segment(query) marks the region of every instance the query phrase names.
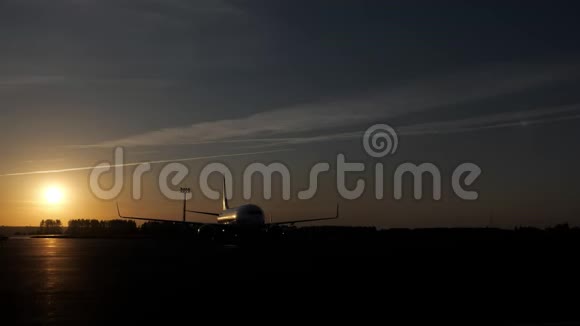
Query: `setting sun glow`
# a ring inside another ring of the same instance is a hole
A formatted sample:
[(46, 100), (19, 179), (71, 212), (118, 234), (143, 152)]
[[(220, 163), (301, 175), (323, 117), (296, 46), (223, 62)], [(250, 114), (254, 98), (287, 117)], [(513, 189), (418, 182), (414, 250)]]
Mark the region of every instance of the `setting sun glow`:
[(44, 195), (46, 201), (50, 204), (58, 204), (62, 202), (64, 198), (64, 193), (62, 189), (57, 187), (50, 187), (45, 190)]

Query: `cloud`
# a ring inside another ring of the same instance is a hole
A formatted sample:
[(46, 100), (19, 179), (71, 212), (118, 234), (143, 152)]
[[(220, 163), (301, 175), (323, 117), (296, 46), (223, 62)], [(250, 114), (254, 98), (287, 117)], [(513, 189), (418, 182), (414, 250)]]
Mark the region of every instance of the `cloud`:
[[(405, 125), (396, 128), (396, 131), (399, 136), (417, 136), (445, 134), (471, 132), (512, 127), (525, 127), (533, 125), (545, 124), (576, 120), (580, 120), (580, 104), (568, 106), (554, 107), (533, 110), (485, 115), (471, 118), (439, 121), (420, 124)], [(328, 134), (311, 137), (299, 137), (256, 139), (250, 141), (261, 143), (252, 147), (262, 147), (286, 145), (295, 145), (309, 143), (355, 139), (363, 137), (365, 131), (358, 131), (356, 132), (351, 132)]]
[(329, 107), (318, 106), (315, 111), (307, 107), (301, 108), (292, 108), (256, 114), (243, 118), (200, 123), (187, 127), (165, 129), (112, 141), (86, 147), (145, 146), (188, 144), (196, 144), (220, 141), (235, 140), (251, 140), (251, 138), (290, 133), (308, 132), (313, 130), (339, 127), (359, 121), (363, 122), (368, 120), (369, 116), (364, 114), (346, 111), (338, 112)]
[(16, 76), (0, 78), (0, 87), (26, 86), (51, 85), (61, 83), (68, 79), (64, 76), (42, 75), (27, 75), (23, 76)]
[(177, 81), (169, 79), (150, 77), (104, 77), (64, 75), (17, 75), (19, 76), (0, 77), (0, 88), (10, 88), (27, 87), (44, 86), (63, 85), (67, 86), (83, 84), (94, 86), (126, 87), (139, 88), (166, 88), (174, 85)]
[[(201, 160), (234, 157), (254, 155), (274, 153), (287, 151), (291, 151), (291, 149), (280, 149), (276, 150), (270, 150), (250, 152), (229, 154), (206, 156), (202, 156), (185, 158), (166, 160), (160, 160), (139, 162), (111, 165), (111, 167), (127, 167), (140, 165), (145, 163), (154, 164), (158, 164), (178, 162), (184, 162)], [(75, 172), (107, 168), (109, 167), (84, 166), (86, 167), (78, 167), (49, 170), (42, 170), (23, 172), (17, 173), (1, 174), (0, 177), (23, 176), (45, 174), (50, 174), (70, 172)]]
[(207, 13), (230, 14), (236, 14), (240, 13), (240, 10), (230, 2), (222, 0), (198, 0), (194, 1), (186, 0), (157, 0), (151, 1), (151, 2), (166, 6), (178, 11), (198, 12), (206, 14)]
[(63, 158), (54, 158), (56, 159), (51, 159), (33, 160), (27, 160), (23, 161), (23, 163), (32, 164), (32, 163), (36, 164), (41, 163), (50, 163), (63, 162), (67, 159)]
[(541, 124), (572, 120), (578, 119), (580, 112), (580, 104), (566, 106), (545, 108), (532, 110), (513, 112), (505, 112), (494, 114), (484, 115), (471, 118), (432, 122), (401, 127), (399, 132), (404, 135), (418, 135), (448, 133), (454, 133), (519, 126), (523, 127), (534, 124)]
[[(365, 123), (370, 123), (416, 112), (441, 109), (451, 105), (487, 99), (537, 87), (553, 81), (562, 80), (570, 77), (570, 73), (577, 71), (577, 66), (564, 64), (559, 65), (530, 66), (524, 65), (501, 65), (439, 77), (410, 82), (403, 86), (374, 93), (329, 100), (293, 107), (272, 110), (240, 118), (197, 123), (183, 127), (168, 128), (89, 145), (77, 146), (87, 148), (108, 148), (118, 146), (154, 146), (196, 144), (219, 142), (242, 142), (265, 141), (280, 137), (285, 139), (287, 135), (292, 135), (291, 139), (301, 139), (298, 135), (308, 133), (331, 134), (327, 131), (352, 127)], [(302, 139), (313, 139), (311, 136)]]
[[(404, 125), (396, 128), (396, 131), (399, 136), (418, 136), (442, 134), (460, 133), (514, 127), (525, 127), (529, 126), (576, 120), (580, 119), (580, 104), (568, 106), (558, 107), (551, 107), (542, 109), (485, 115), (477, 117), (464, 119), (448, 120), (419, 124)], [(295, 145), (320, 142), (360, 139), (364, 135), (364, 131), (357, 131), (353, 132), (333, 133), (307, 137), (288, 137), (272, 138), (250, 139), (223, 141), (219, 142), (244, 143), (256, 143), (250, 148), (259, 148), (284, 145)]]
[(245, 14), (240, 8), (226, 1), (218, 0), (198, 0), (194, 1), (182, 0), (151, 0), (143, 1), (127, 4), (120, 4), (115, 0), (108, 3), (111, 7), (123, 9), (128, 13), (137, 15), (146, 20), (150, 20), (172, 25), (187, 25), (196, 24), (209, 21), (217, 21), (243, 15)]

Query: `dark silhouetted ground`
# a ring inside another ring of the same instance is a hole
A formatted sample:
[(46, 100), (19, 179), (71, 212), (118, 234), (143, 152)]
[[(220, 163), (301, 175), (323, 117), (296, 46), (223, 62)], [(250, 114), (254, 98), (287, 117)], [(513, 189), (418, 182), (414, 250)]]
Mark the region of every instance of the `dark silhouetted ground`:
[(411, 323), (457, 322), (464, 325), (483, 324), (528, 325), (580, 321), (580, 276), (578, 262), (580, 235), (576, 229), (548, 230), (523, 229), (516, 232), (491, 229), (394, 230), (377, 232), (371, 229), (323, 228), (288, 229), (284, 237), (237, 245), (207, 244), (190, 238), (174, 237), (134, 239), (49, 239), (12, 238), (0, 244), (0, 324), (46, 324), (71, 325), (135, 323), (161, 321), (165, 324), (200, 324), (207, 317), (210, 322), (245, 321), (280, 322), (335, 322), (353, 320), (358, 324), (369, 323), (385, 325), (401, 320)]

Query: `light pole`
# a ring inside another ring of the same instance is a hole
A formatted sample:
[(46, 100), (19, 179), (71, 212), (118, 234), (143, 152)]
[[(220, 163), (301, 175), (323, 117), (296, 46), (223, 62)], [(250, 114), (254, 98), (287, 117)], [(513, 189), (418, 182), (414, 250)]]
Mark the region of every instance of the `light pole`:
[(183, 207), (183, 221), (185, 224), (186, 220), (186, 206), (187, 194), (190, 193), (191, 193), (191, 188), (180, 188), (180, 192), (184, 194)]

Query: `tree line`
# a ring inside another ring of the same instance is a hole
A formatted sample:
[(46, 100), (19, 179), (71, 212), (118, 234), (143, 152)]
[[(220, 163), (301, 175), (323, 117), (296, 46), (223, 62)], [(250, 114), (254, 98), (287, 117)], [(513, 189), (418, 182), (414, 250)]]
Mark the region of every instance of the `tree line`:
[(138, 229), (135, 221), (129, 220), (108, 220), (86, 219), (73, 219), (68, 222), (68, 228), (66, 233), (70, 235), (127, 235), (137, 233)]
[(39, 228), (37, 233), (41, 235), (56, 234), (61, 234), (66, 233), (67, 235), (80, 236), (120, 235), (127, 235), (137, 233), (138, 229), (135, 221), (129, 220), (108, 220), (86, 219), (73, 219), (68, 222), (68, 227), (65, 231), (61, 221), (58, 219), (47, 219), (41, 221)]
[(41, 220), (38, 232), (40, 234), (62, 234), (63, 232), (62, 222), (58, 219), (55, 220), (51, 219)]

